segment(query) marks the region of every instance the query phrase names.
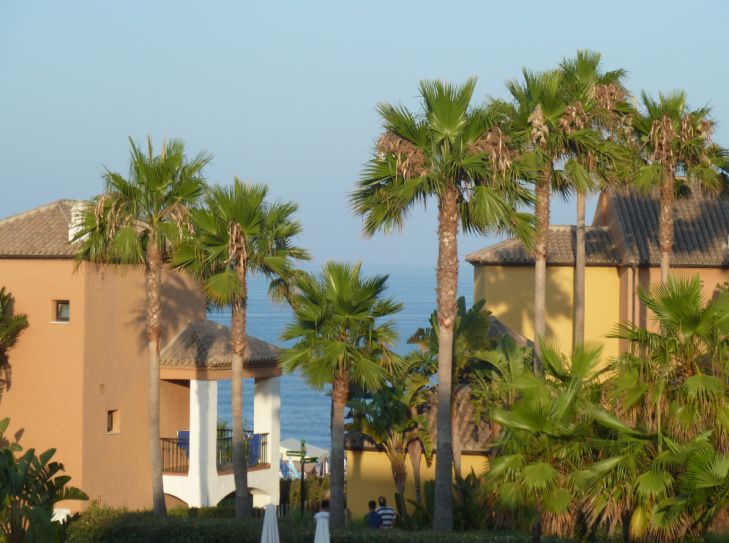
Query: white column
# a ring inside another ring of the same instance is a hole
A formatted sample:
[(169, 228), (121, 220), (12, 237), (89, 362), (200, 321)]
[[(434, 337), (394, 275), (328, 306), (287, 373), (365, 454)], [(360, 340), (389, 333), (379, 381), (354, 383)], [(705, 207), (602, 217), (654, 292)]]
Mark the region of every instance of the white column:
[(279, 486), (280, 432), (280, 377), (274, 377), (263, 379), (256, 379), (254, 387), (254, 433), (268, 433), (267, 444), (268, 457), (267, 461), (270, 465), (265, 487), (261, 489), (267, 492), (270, 497), (270, 502), (263, 496), (254, 496), (254, 504), (258, 506), (267, 503), (279, 504), (280, 490)]
[(191, 506), (203, 506), (216, 505), (211, 502), (210, 487), (217, 475), (216, 456), (217, 434), (217, 381), (190, 380), (190, 449), (188, 478), (190, 484), (191, 498), (195, 503), (187, 502)]

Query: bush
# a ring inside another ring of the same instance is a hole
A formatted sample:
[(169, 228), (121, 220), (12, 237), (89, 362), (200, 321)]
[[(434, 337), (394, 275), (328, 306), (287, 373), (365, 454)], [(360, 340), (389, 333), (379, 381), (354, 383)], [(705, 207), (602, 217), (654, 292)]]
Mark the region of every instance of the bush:
[[(257, 519), (242, 521), (227, 517), (220, 517), (214, 508), (178, 510), (166, 518), (158, 519), (146, 512), (133, 512), (103, 508), (93, 505), (90, 509), (71, 522), (68, 528), (68, 543), (154, 543), (163, 541), (167, 543), (260, 543), (261, 521)], [(398, 530), (376, 532), (364, 529), (350, 529), (332, 532), (332, 543), (370, 543), (375, 541), (385, 543), (520, 543), (530, 541), (527, 535), (479, 532), (445, 534), (430, 532), (406, 532)], [(314, 523), (294, 523), (284, 520), (279, 523), (280, 543), (310, 543), (314, 537)]]

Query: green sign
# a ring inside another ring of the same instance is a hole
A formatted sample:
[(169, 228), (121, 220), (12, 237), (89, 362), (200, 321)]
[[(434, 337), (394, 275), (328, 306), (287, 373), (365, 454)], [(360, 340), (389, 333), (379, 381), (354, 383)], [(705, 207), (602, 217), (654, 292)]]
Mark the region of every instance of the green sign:
[(288, 451), (285, 453), (287, 456), (294, 457), (303, 457), (305, 456), (305, 452), (303, 451)]
[(305, 457), (303, 460), (304, 463), (314, 463), (318, 462), (319, 458), (317, 457)]

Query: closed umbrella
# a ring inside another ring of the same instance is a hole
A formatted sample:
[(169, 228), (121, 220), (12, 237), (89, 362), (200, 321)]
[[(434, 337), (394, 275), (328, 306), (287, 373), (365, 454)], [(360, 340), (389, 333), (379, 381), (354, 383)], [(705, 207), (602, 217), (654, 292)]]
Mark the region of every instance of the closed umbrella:
[(265, 505), (265, 509), (262, 534), (261, 543), (280, 543), (279, 535), (277, 525), (276, 514), (275, 507), (271, 504)]

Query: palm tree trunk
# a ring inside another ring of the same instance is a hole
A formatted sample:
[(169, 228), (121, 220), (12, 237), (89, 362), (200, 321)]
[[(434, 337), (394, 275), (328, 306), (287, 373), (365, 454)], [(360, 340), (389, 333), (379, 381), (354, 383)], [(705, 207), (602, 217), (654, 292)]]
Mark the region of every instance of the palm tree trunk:
[(437, 506), (434, 513), (433, 528), (437, 531), (453, 531), (452, 490), (452, 468), (453, 454), (451, 434), (452, 359), (458, 276), (457, 236), (459, 215), (458, 208), (458, 193), (456, 188), (452, 186), (442, 197), (439, 203), (439, 223), (438, 228), (439, 246), (437, 272), (437, 310), (440, 333), (438, 359), (438, 396), (437, 421), (435, 502)]
[(585, 324), (585, 275), (586, 257), (585, 224), (586, 193), (577, 190), (577, 208), (576, 231), (575, 261), (573, 293), (574, 314), (573, 319), (573, 350), (579, 345), (584, 344)]
[(416, 503), (422, 503), (420, 472), (420, 466), (422, 458), (423, 450), (422, 444), (419, 439), (413, 439), (408, 443), (407, 450), (413, 470), (414, 487)]
[(147, 247), (146, 278), (147, 334), (149, 357), (148, 407), (148, 432), (151, 474), (152, 478), (152, 489), (153, 511), (156, 516), (165, 516), (166, 512), (162, 474), (162, 460), (160, 440), (160, 355), (159, 351), (161, 331), (161, 283), (162, 259), (155, 236), (150, 236)]
[(247, 457), (246, 444), (244, 439), (243, 408), (243, 389), (242, 384), (244, 359), (246, 347), (246, 319), (247, 297), (246, 272), (246, 259), (244, 254), (235, 270), (242, 288), (242, 294), (232, 305), (231, 345), (233, 353), (231, 367), (231, 401), (233, 434), (232, 439), (233, 469), (235, 488), (235, 518), (249, 518), (252, 513), (252, 505), (248, 489), (247, 476)]
[(666, 283), (668, 280), (671, 262), (674, 234), (673, 220), (674, 186), (674, 177), (672, 168), (667, 168), (664, 174), (664, 179), (661, 185), (660, 200), (659, 232), (660, 240), (661, 264), (661, 282)]
[(406, 457), (407, 453), (402, 443), (399, 443), (390, 456), (392, 474), (396, 489), (396, 506), (399, 518), (405, 520), (407, 513), (405, 498), (405, 487), (407, 476)]
[(533, 372), (538, 375), (543, 374), (539, 341), (545, 336), (546, 328), (546, 267), (548, 247), (548, 239), (550, 207), (550, 189), (552, 173), (552, 168), (550, 163), (545, 169), (543, 175), (537, 182), (536, 191), (535, 218), (536, 222), (535, 241), (535, 291), (534, 314), (535, 356), (533, 362)]
[(464, 388), (456, 384), (453, 388), (451, 407), (451, 427), (452, 435), (453, 463), (455, 476), (459, 478), (462, 476), (462, 461), (463, 437), (460, 425), (461, 421), (460, 414), (460, 410), (467, 400), (463, 398), (467, 393)]
[(332, 444), (330, 474), (330, 524), (332, 528), (343, 528), (345, 519), (344, 470), (344, 410), (348, 398), (349, 386), (348, 376), (344, 373), (340, 373), (333, 382), (332, 391), (332, 415), (331, 426)]

